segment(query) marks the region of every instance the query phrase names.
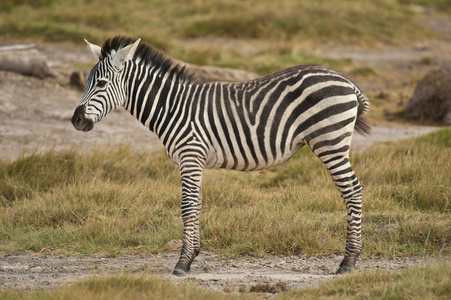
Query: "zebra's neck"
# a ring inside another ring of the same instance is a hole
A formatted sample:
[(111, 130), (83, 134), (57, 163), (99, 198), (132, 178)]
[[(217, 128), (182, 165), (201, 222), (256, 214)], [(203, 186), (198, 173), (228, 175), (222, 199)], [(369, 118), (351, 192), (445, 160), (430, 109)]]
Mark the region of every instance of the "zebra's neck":
[(177, 77), (178, 70), (163, 71), (156, 66), (147, 65), (143, 66), (136, 62), (130, 65), (129, 70), (126, 76), (126, 87), (128, 91), (128, 99), (125, 105), (126, 110), (128, 111), (144, 125), (161, 138), (162, 130), (178, 107), (188, 100), (189, 90), (193, 88), (193, 84), (184, 81)]

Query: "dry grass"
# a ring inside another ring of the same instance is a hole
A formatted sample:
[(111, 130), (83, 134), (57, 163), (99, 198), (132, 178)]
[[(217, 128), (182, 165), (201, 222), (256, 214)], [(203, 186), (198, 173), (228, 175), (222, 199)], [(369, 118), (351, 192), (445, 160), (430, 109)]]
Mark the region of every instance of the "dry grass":
[[(44, 0), (37, 1), (21, 0), (7, 0), (0, 3), (0, 37), (4, 40), (23, 40), (43, 42), (60, 42), (82, 44), (84, 38), (99, 44), (109, 37), (119, 34), (138, 37), (163, 49), (173, 56), (191, 63), (240, 68), (264, 75), (294, 65), (306, 63), (320, 63), (346, 71), (353, 71), (342, 67), (349, 65), (350, 61), (325, 60), (312, 55), (312, 45), (327, 44), (331, 47), (350, 44), (371, 47), (390, 44), (400, 44), (440, 37), (426, 29), (416, 18), (415, 12), (409, 5), (415, 1), (379, 0), (341, 1), (295, 1), (291, 0), (273, 1), (268, 0), (252, 1), (224, 0), (211, 2), (198, 0), (194, 1), (150, 1), (133, 0), (120, 2), (112, 0), (98, 2), (77, 0), (66, 1)], [(443, 1), (424, 1), (421, 5), (441, 11), (449, 11), (451, 6)], [(189, 47), (180, 40), (194, 39), (209, 40), (208, 46), (192, 43)], [(231, 47), (226, 47), (228, 41), (245, 41), (250, 46), (243, 49), (239, 44)], [(214, 39), (222, 39), (222, 43), (216, 43)], [(362, 68), (354, 71), (361, 74)]]
[(84, 38), (90, 38), (98, 42), (111, 35), (129, 33), (139, 35), (145, 39), (158, 40), (162, 43), (173, 38), (214, 37), (224, 37), (269, 40), (312, 40), (319, 42), (355, 43), (359, 44), (388, 43), (398, 43), (424, 37), (429, 33), (414, 21), (414, 13), (408, 6), (414, 2), (424, 6), (447, 11), (450, 4), (444, 1), (406, 1), (384, 0), (372, 1), (368, 0), (335, 2), (331, 0), (307, 2), (284, 0), (276, 2), (267, 0), (261, 1), (222, 0), (209, 2), (199, 0), (187, 2), (181, 1), (147, 1), (131, 0), (126, 3), (109, 0), (100, 2), (75, 0), (62, 2), (53, 0), (32, 1), (22, 0), (6, 0), (0, 4), (2, 19), (0, 23), (1, 36), (6, 38), (21, 37), (54, 41), (73, 41), (78, 42)]
[(361, 273), (342, 277), (326, 284), (322, 284), (319, 288), (295, 291), (279, 295), (273, 299), (283, 299), (449, 299), (451, 292), (451, 262), (447, 261), (431, 266), (415, 267), (401, 272), (391, 273), (384, 272), (368, 273)]
[[(108, 254), (152, 252), (164, 251), (166, 242), (182, 236), (182, 224), (180, 216), (180, 181), (177, 167), (168, 159), (162, 150), (149, 154), (132, 152), (128, 146), (112, 149), (98, 149), (91, 154), (81, 155), (69, 151), (27, 155), (15, 161), (0, 161), (0, 230), (2, 251), (56, 251), (66, 253), (104, 253)], [(234, 255), (241, 253), (259, 255), (266, 253), (322, 255), (343, 252), (346, 223), (345, 210), (326, 170), (306, 147), (287, 163), (271, 170), (245, 173), (221, 170), (208, 170), (205, 178), (201, 219), (202, 249)], [(425, 137), (396, 143), (383, 144), (373, 149), (350, 157), (364, 188), (364, 257), (378, 256), (429, 255), (449, 252), (451, 248), (450, 188), (451, 182), (451, 130), (443, 130)]]
[(0, 299), (32, 299), (59, 300), (63, 299), (80, 300), (110, 300), (129, 299), (174, 300), (184, 299), (191, 300), (221, 299), (225, 300), (238, 299), (259, 299), (250, 295), (246, 295), (228, 294), (204, 290), (188, 285), (177, 285), (168, 281), (144, 274), (138, 276), (130, 274), (118, 274), (107, 277), (96, 277), (71, 285), (64, 286), (48, 291), (35, 292), (15, 291), (0, 292)]

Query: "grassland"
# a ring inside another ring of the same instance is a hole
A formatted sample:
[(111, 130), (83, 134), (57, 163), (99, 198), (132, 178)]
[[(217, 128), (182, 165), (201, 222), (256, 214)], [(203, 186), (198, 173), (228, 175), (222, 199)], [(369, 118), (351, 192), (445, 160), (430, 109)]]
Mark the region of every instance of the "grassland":
[[(77, 253), (103, 253), (112, 255), (123, 253), (162, 252), (169, 240), (182, 238), (182, 223), (179, 210), (181, 194), (178, 170), (162, 150), (150, 153), (133, 153), (127, 145), (112, 149), (98, 149), (90, 154), (83, 155), (68, 151), (26, 155), (15, 161), (0, 160), (0, 230), (3, 251), (53, 251), (70, 254)], [(343, 252), (346, 226), (346, 214), (338, 193), (321, 163), (305, 148), (287, 163), (268, 171), (246, 173), (209, 169), (205, 177), (201, 223), (202, 249), (231, 255), (240, 254), (261, 255), (265, 253), (323, 255)], [(451, 131), (445, 129), (422, 138), (391, 144), (385, 144), (351, 157), (356, 172), (365, 188), (364, 207), (364, 257), (385, 256), (431, 255), (451, 252), (451, 220), (450, 216), (451, 182)]]
[(262, 40), (311, 40), (315, 42), (330, 42), (364, 44), (381, 43), (400, 43), (424, 37), (429, 33), (414, 19), (415, 12), (409, 5), (414, 4), (444, 12), (451, 12), (449, 1), (385, 0), (371, 1), (367, 0), (353, 1), (348, 0), (338, 2), (331, 0), (311, 2), (284, 0), (276, 2), (267, 0), (257, 1), (220, 0), (213, 2), (197, 0), (188, 2), (182, 1), (152, 0), (154, 1), (131, 0), (126, 3), (109, 0), (99, 2), (78, 0), (62, 1), (48, 0), (33, 1), (27, 0), (5, 0), (0, 5), (0, 36), (4, 38), (27, 38), (63, 42), (72, 41), (77, 43), (84, 38), (99, 42), (112, 35), (133, 33), (147, 39), (156, 40), (163, 44), (174, 38), (222, 37)]
[[(165, 251), (168, 240), (181, 239), (182, 225), (180, 214), (180, 182), (177, 168), (161, 150), (150, 153), (134, 153), (127, 144), (117, 148), (101, 148), (83, 155), (70, 151), (26, 154), (14, 161), (0, 159), (0, 231), (2, 252), (37, 251), (42, 253), (115, 255)], [(269, 171), (244, 173), (209, 169), (205, 180), (201, 221), (202, 249), (231, 256), (240, 254), (263, 255), (268, 253), (320, 255), (343, 252), (346, 213), (324, 167), (306, 148), (287, 163)], [(365, 188), (363, 236), (364, 246), (363, 257), (440, 256), (449, 257), (451, 246), (450, 186), (451, 182), (451, 130), (445, 129), (426, 136), (401, 142), (381, 144), (370, 150), (352, 155), (351, 160)], [(370, 298), (381, 299), (446, 299), (450, 294), (450, 263), (445, 261), (436, 265), (414, 268), (398, 273), (360, 273), (340, 278), (314, 289), (286, 292), (275, 297), (282, 299)], [(259, 295), (241, 295), (211, 292), (189, 286), (177, 285), (150, 275), (114, 274), (107, 277), (98, 277), (72, 285), (41, 292), (11, 291), (0, 292), (1, 299), (177, 299), (181, 297), (189, 299), (258, 299)]]
[[(385, 45), (396, 45), (441, 37), (423, 26), (411, 5), (415, 4), (444, 13), (451, 13), (451, 5), (446, 1), (397, 0), (323, 1), (262, 0), (258, 1), (221, 0), (212, 2), (197, 0), (193, 1), (143, 0), (116, 1), (112, 0), (94, 1), (72, 0), (68, 1), (42, 0), (38, 1), (22, 0), (5, 0), (0, 5), (0, 38), (4, 40), (25, 40), (37, 42), (58, 42), (82, 44), (84, 38), (100, 44), (108, 37), (120, 34), (138, 37), (163, 49), (173, 56), (191, 63), (245, 69), (263, 75), (291, 66), (304, 63), (320, 63), (346, 71), (352, 71), (353, 66), (349, 69), (344, 68), (350, 61), (326, 60), (315, 55), (310, 49), (314, 44), (345, 45), (358, 45), (366, 47)], [(215, 39), (228, 40), (244, 40), (249, 47), (223, 47), (224, 43), (215, 43)], [(194, 43), (187, 45), (179, 41), (211, 39), (208, 46)]]

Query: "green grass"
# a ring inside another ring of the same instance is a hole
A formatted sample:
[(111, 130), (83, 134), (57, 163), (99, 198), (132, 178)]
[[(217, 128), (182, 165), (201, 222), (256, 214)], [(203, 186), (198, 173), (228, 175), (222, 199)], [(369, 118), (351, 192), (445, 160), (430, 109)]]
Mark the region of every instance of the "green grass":
[[(25, 155), (15, 161), (0, 160), (0, 242), (2, 251), (46, 251), (89, 254), (150, 253), (165, 251), (165, 245), (169, 240), (182, 238), (182, 222), (180, 216), (181, 189), (178, 168), (168, 159), (163, 151), (148, 153), (136, 153), (125, 145), (120, 147), (98, 149), (89, 154), (83, 155), (70, 151)], [(201, 228), (202, 249), (232, 255), (241, 254), (262, 255), (266, 253), (322, 255), (343, 253), (345, 245), (346, 213), (340, 198), (326, 170), (306, 147), (287, 163), (270, 170), (246, 173), (222, 170), (207, 170), (204, 183)], [(351, 160), (357, 175), (364, 186), (363, 257), (381, 256), (385, 257), (450, 253), (451, 247), (451, 175), (451, 130), (444, 129), (427, 136), (402, 142), (382, 144), (370, 150), (352, 155)]]
[[(416, 13), (409, 7), (413, 3), (441, 12), (451, 12), (449, 1), (409, 1), (387, 0), (303, 1), (285, 0), (279, 1), (263, 0), (255, 1), (223, 0), (210, 2), (197, 0), (193, 1), (139, 0), (119, 1), (109, 0), (103, 1), (7, 0), (0, 3), (0, 38), (4, 40), (23, 40), (35, 42), (61, 42), (82, 45), (84, 38), (100, 45), (106, 38), (120, 34), (137, 37), (162, 49), (181, 60), (191, 63), (241, 68), (263, 75), (300, 63), (318, 63), (348, 71), (355, 67), (348, 61), (324, 60), (312, 54), (312, 45), (327, 44), (331, 47), (338, 45), (358, 45), (367, 47), (408, 43), (441, 37), (429, 31), (416, 19)], [(230, 41), (246, 41), (247, 47), (242, 47)], [(193, 39), (201, 42), (188, 43), (180, 42)], [(355, 70), (359, 74), (369, 70)], [(222, 42), (216, 44), (218, 37)]]
[(267, 0), (255, 1), (222, 0), (211, 2), (199, 1), (171, 1), (157, 0), (151, 1), (131, 0), (126, 3), (109, 0), (100, 2), (75, 0), (61, 2), (52, 0), (33, 1), (7, 0), (0, 3), (0, 30), (2, 38), (20, 37), (53, 41), (79, 41), (87, 37), (99, 42), (109, 35), (120, 33), (128, 33), (162, 41), (172, 38), (225, 37), (264, 40), (312, 40), (318, 42), (329, 42), (369, 44), (376, 42), (386, 42), (390, 43), (425, 37), (428, 32), (415, 21), (413, 12), (408, 6), (413, 3), (442, 11), (448, 11), (450, 6), (448, 1), (407, 1), (385, 0), (372, 1), (368, 0), (352, 1), (348, 0), (337, 2), (332, 0), (307, 2), (284, 0), (276, 2)]

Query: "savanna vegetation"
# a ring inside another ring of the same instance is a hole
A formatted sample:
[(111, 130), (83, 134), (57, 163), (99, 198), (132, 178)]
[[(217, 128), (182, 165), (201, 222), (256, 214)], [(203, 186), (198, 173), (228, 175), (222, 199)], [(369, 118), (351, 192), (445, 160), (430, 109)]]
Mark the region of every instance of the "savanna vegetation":
[[(100, 1), (78, 0), (61, 1), (51, 0), (5, 0), (0, 3), (0, 39), (83, 44), (83, 38), (100, 45), (106, 38), (120, 34), (137, 37), (162, 49), (181, 60), (196, 64), (240, 68), (263, 75), (294, 65), (308, 63), (320, 63), (348, 72), (362, 72), (348, 60), (335, 60), (321, 58), (311, 51), (311, 46), (317, 44), (327, 44), (331, 47), (350, 44), (371, 47), (383, 45), (395, 45), (442, 37), (428, 29), (418, 20), (414, 5), (442, 13), (451, 13), (451, 6), (447, 0), (424, 1), (420, 0), (377, 0), (341, 1), (327, 0), (317, 1), (269, 0), (249, 1), (229, 0), (207, 1), (138, 0), (120, 1), (110, 0)], [(223, 47), (224, 41), (246, 41), (245, 45), (231, 42), (232, 47)], [(208, 39), (208, 43), (188, 42)]]
[[(78, 254), (133, 254), (165, 251), (168, 240), (181, 238), (182, 226), (179, 209), (180, 193), (178, 170), (162, 150), (151, 153), (134, 153), (127, 144), (117, 148), (100, 148), (85, 156), (71, 151), (28, 154), (14, 161), (0, 160), (1, 195), (0, 220), (0, 234), (2, 238), (2, 251), (39, 251), (43, 253)], [(342, 277), (317, 288), (280, 294), (276, 299), (368, 298), (399, 299), (446, 299), (451, 293), (451, 276), (449, 258), (451, 247), (451, 189), (451, 130), (445, 129), (426, 136), (401, 142), (380, 144), (372, 149), (352, 154), (352, 162), (365, 188), (363, 237), (364, 243), (363, 259), (376, 256), (390, 257), (409, 256), (445, 256), (445, 261), (436, 265), (414, 268), (398, 273), (363, 273)], [(208, 170), (205, 180), (201, 229), (202, 249), (227, 255), (304, 254), (319, 256), (343, 251), (346, 217), (343, 206), (326, 170), (306, 148), (300, 151), (291, 161), (271, 170), (246, 173), (216, 170)], [(233, 295), (206, 291), (188, 286), (175, 285), (148, 275), (119, 274), (106, 277), (94, 278), (80, 283), (43, 292), (1, 292), (0, 297), (7, 299), (122, 299), (126, 298), (155, 299), (209, 299), (256, 298), (251, 295)]]
[(75, 0), (64, 1), (48, 0), (4, 0), (0, 5), (1, 18), (0, 25), (0, 36), (11, 39), (24, 38), (63, 42), (73, 41), (77, 43), (84, 38), (99, 42), (112, 35), (132, 33), (145, 39), (156, 40), (163, 45), (175, 38), (225, 37), (264, 40), (296, 40), (307, 39), (318, 42), (358, 43), (369, 44), (377, 42), (400, 43), (424, 37), (429, 33), (422, 26), (414, 21), (415, 10), (410, 7), (415, 4), (427, 8), (447, 13), (451, 12), (449, 2), (445, 0), (425, 1), (419, 0), (335, 1), (331, 0), (313, 1), (299, 1), (283, 0), (276, 2), (267, 0), (259, 1), (244, 1), (232, 0), (206, 1), (132, 0), (125, 2), (110, 0), (103, 1)]
[[(125, 145), (117, 148), (102, 148), (83, 155), (68, 151), (25, 155), (16, 161), (0, 160), (1, 187), (0, 230), (3, 251), (36, 251), (66, 254), (133, 254), (165, 251), (168, 240), (181, 238), (182, 226), (179, 209), (180, 203), (180, 182), (177, 168), (161, 150), (150, 153), (132, 153), (129, 147)], [(300, 151), (291, 161), (271, 170), (246, 173), (216, 170), (208, 170), (205, 180), (201, 229), (202, 249), (228, 255), (300, 254), (323, 255), (343, 252), (346, 214), (339, 197), (325, 169), (306, 148)], [(365, 188), (363, 237), (364, 241), (363, 259), (373, 257), (449, 255), (451, 248), (451, 219), (450, 215), (451, 183), (451, 130), (444, 129), (430, 135), (402, 142), (382, 144), (369, 150), (352, 154), (352, 162)], [(423, 282), (427, 276), (437, 276), (441, 279), (433, 283), (441, 289), (428, 288), (419, 295), (449, 295), (449, 262), (442, 265), (411, 270), (400, 275), (372, 274), (349, 277), (313, 290), (289, 293), (282, 297), (321, 297), (327, 295), (392, 295), (399, 298), (420, 292), (415, 282)], [(52, 296), (59, 297), (63, 293), (75, 298), (73, 290), (83, 286), (83, 297), (85, 292), (98, 300), (98, 294), (108, 297), (123, 285), (128, 285), (117, 295), (127, 295), (142, 292), (140, 285), (156, 289), (165, 297), (165, 289), (173, 289), (172, 285), (157, 279), (114, 277), (103, 279), (96, 279), (68, 288), (57, 289)], [(198, 292), (188, 287), (177, 287), (182, 295), (203, 295), (207, 298), (217, 298), (208, 292)], [(47, 298), (50, 292), (33, 294)], [(20, 292), (20, 296), (25, 298), (31, 295)], [(112, 291), (110, 285), (117, 286)]]
[[(165, 244), (172, 239), (180, 239), (182, 234), (180, 211), (181, 194), (178, 167), (169, 160), (163, 150), (147, 153), (133, 153), (126, 145), (116, 148), (100, 148), (89, 154), (80, 154), (70, 151), (26, 155), (14, 161), (0, 160), (0, 231), (3, 251), (54, 251), (64, 253), (103, 253), (108, 254), (154, 252), (165, 251)], [(219, 170), (206, 170), (201, 221), (203, 250), (234, 254), (261, 255), (265, 253), (323, 255), (341, 252), (344, 248), (346, 214), (340, 198), (326, 170), (306, 147), (287, 163), (273, 169), (257, 172), (238, 172)], [(418, 139), (382, 145), (360, 153), (354, 153), (350, 159), (365, 189), (363, 234), (365, 243), (363, 257), (422, 255), (449, 253), (451, 249), (451, 175), (451, 130), (445, 129)]]
[[(84, 38), (99, 44), (106, 38), (118, 34), (132, 35), (154, 44), (180, 59), (192, 63), (240, 68), (264, 74), (300, 63), (319, 63), (357, 74), (375, 74), (371, 68), (354, 66), (351, 61), (327, 59), (303, 52), (305, 43), (338, 45), (355, 44), (360, 46), (397, 45), (417, 40), (441, 37), (422, 26), (412, 5), (444, 14), (451, 14), (451, 5), (447, 0), (273, 1), (266, 0), (254, 1), (178, 1), (156, 0), (103, 1), (1, 0), (0, 5), (0, 38), (50, 43), (82, 43)], [(3, 252), (36, 251), (65, 254), (125, 254), (165, 252), (167, 242), (182, 237), (180, 210), (181, 191), (178, 170), (161, 149), (150, 153), (134, 152), (127, 144), (119, 147), (99, 147), (87, 155), (68, 150), (26, 153), (16, 160), (0, 157), (0, 247)], [(209, 169), (205, 177), (201, 221), (202, 250), (231, 255), (304, 254), (317, 256), (343, 252), (344, 246), (346, 212), (326, 170), (308, 149), (302, 149), (292, 160), (272, 170), (244, 173)], [(450, 255), (451, 244), (451, 130), (444, 129), (430, 135), (402, 142), (382, 144), (351, 156), (353, 166), (364, 187), (363, 259), (373, 257)], [(450, 296), (450, 263), (445, 262), (434, 266), (420, 267), (394, 274), (378, 273), (344, 277), (317, 288), (283, 294), (280, 298), (445, 298)], [(209, 292), (186, 286), (177, 286), (157, 278), (120, 274), (105, 278), (98, 278), (44, 292), (1, 292), (0, 297), (7, 299), (77, 299), (143, 298), (151, 293), (155, 298), (222, 299), (250, 297)], [(215, 39), (246, 40), (247, 49), (216, 46)], [(206, 38), (209, 45), (186, 42)]]

